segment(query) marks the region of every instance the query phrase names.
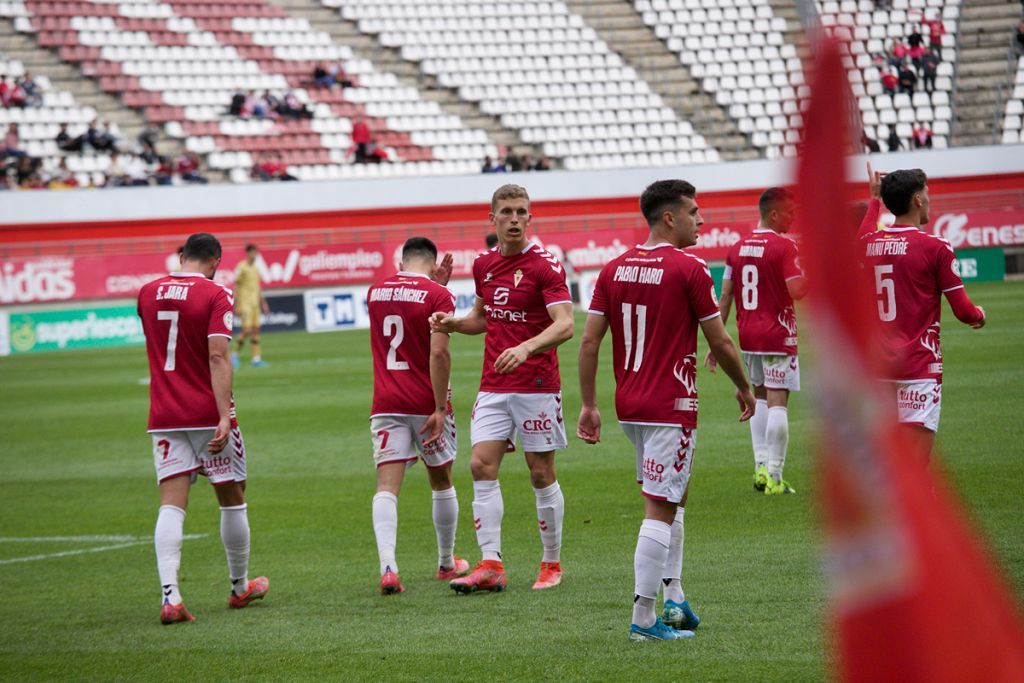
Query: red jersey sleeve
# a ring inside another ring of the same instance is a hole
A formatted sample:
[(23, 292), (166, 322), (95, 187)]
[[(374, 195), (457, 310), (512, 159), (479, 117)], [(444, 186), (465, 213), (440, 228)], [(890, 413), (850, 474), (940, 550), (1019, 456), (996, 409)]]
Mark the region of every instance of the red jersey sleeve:
[(595, 283), (594, 289), (588, 311), (590, 313), (607, 316), (608, 300), (608, 295), (605, 283), (608, 276), (608, 267), (605, 267), (600, 273)]
[(474, 280), (475, 292), (476, 297), (483, 299), (482, 284), (482, 276), (483, 262), (486, 258), (486, 252), (478, 256), (474, 261), (472, 267), (472, 275)]
[(560, 303), (573, 303), (567, 286), (565, 272), (564, 268), (558, 265), (556, 273), (554, 265), (550, 267), (544, 267), (541, 272), (545, 274), (541, 277), (542, 287), (542, 296), (545, 306), (549, 306)]
[(936, 265), (937, 275), (936, 280), (942, 292), (947, 292), (953, 289), (964, 287), (959, 269), (959, 264), (955, 257), (954, 251), (947, 241), (943, 240), (936, 247)]
[(726, 280), (732, 280), (733, 262), (735, 248), (731, 248), (727, 254), (723, 274), (723, 282)]
[(782, 264), (783, 279), (787, 281), (805, 276), (799, 264), (798, 250), (795, 243), (787, 239), (785, 242)]
[(714, 284), (709, 270), (703, 262), (695, 260), (689, 279), (689, 286), (687, 292), (692, 308), (698, 321), (702, 322), (714, 317), (720, 313), (714, 289)]
[(880, 200), (872, 198), (869, 203), (868, 208), (859, 228), (857, 236), (862, 237), (874, 233), (877, 229), (878, 222), (881, 208), (881, 204)]
[(431, 313), (436, 312), (442, 312), (448, 314), (452, 314), (455, 309), (455, 299), (453, 293), (442, 287), (437, 289), (435, 296), (431, 305)]
[(207, 336), (221, 336), (232, 337), (233, 314), (234, 301), (233, 303), (233, 297), (228, 290), (219, 288), (217, 292), (214, 296), (208, 325)]

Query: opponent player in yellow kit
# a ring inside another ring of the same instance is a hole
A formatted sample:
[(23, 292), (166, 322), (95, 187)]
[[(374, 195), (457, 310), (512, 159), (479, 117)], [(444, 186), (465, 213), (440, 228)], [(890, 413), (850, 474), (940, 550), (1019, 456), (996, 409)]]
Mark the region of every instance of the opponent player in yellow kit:
[(262, 294), (260, 273), (255, 263), (259, 250), (256, 245), (251, 243), (246, 246), (246, 259), (236, 266), (234, 287), (235, 299), (235, 312), (239, 316), (242, 330), (237, 339), (236, 351), (232, 354), (232, 362), (234, 369), (240, 366), (240, 354), (247, 338), (251, 338), (252, 350), (251, 366), (262, 367), (266, 364), (261, 359), (260, 336), (260, 315), (269, 313), (269, 308)]

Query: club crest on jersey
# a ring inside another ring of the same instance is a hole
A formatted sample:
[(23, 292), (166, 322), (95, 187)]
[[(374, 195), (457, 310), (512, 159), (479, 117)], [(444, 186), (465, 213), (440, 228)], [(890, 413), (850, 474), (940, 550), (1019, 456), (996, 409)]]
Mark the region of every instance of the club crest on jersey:
[(513, 276), (514, 287), (517, 287), (524, 277), (524, 273), (521, 269), (517, 269)]
[(942, 358), (940, 343), (939, 323), (934, 323), (927, 328), (920, 338), (920, 342), (923, 347), (932, 353), (936, 361), (940, 361)]
[(485, 276), (484, 281), (485, 283), (490, 281), (493, 277), (493, 273), (489, 272), (487, 272)]
[(675, 377), (683, 386), (688, 395), (692, 395), (696, 393), (696, 363), (695, 356), (689, 355), (683, 359), (682, 363), (676, 363), (673, 369), (673, 373)]

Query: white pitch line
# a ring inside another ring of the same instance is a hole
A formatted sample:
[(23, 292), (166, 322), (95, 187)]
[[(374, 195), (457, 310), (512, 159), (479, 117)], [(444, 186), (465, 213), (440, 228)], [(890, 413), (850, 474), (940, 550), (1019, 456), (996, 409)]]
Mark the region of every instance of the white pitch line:
[[(0, 565), (19, 563), (113, 550), (144, 544), (152, 542), (152, 537), (124, 536), (86, 536), (64, 537), (56, 536), (52, 537), (0, 537), (0, 542), (52, 542), (70, 541), (75, 542), (90, 541), (99, 542), (113, 540), (126, 541), (110, 545), (14, 558), (0, 560)], [(203, 538), (208, 534), (189, 534), (183, 536), (183, 540), (193, 540)]]

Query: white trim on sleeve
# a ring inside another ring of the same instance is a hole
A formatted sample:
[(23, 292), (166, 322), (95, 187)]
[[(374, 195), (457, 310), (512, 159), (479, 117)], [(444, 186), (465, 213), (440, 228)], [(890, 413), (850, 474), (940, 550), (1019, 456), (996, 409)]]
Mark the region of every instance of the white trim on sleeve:
[(699, 322), (703, 322), (712, 319), (717, 316), (718, 316), (722, 315), (720, 311), (716, 311), (714, 314), (701, 318), (698, 319)]
[(942, 293), (945, 293), (956, 290), (956, 289), (960, 289), (964, 288), (964, 284), (961, 284), (950, 288), (941, 290)]
[(558, 301), (547, 304), (546, 303), (546, 308), (549, 308), (556, 305), (565, 304), (570, 304), (574, 303), (570, 300), (561, 300), (563, 301)]
[(592, 309), (588, 310), (588, 314), (598, 315), (603, 317), (606, 315), (604, 311), (600, 311)]

